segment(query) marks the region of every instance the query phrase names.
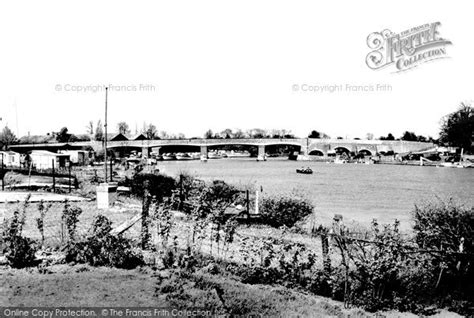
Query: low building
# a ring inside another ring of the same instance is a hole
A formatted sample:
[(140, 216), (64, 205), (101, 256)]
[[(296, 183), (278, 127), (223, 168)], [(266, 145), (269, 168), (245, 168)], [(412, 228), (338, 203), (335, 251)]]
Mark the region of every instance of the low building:
[(56, 153), (44, 150), (33, 150), (29, 156), (31, 161), (32, 167), (38, 169), (52, 169), (54, 164), (54, 168), (65, 168), (70, 160), (70, 155), (66, 154), (62, 154)]
[(13, 151), (0, 151), (0, 159), (3, 164), (4, 167), (20, 167), (21, 165), (21, 154)]
[(88, 164), (89, 156), (89, 152), (84, 150), (61, 150), (60, 153), (63, 154), (69, 155), (71, 163), (75, 164), (76, 165), (84, 165)]

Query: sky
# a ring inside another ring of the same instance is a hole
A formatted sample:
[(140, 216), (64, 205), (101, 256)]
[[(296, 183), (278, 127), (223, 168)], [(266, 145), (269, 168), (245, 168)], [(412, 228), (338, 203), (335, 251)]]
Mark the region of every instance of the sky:
[[(216, 132), (227, 128), (244, 130), (254, 128), (291, 130), (297, 136), (304, 137), (312, 130), (322, 131), (333, 137), (364, 138), (368, 132), (378, 136), (392, 133), (398, 137), (406, 130), (428, 136), (438, 137), (441, 117), (456, 110), (461, 102), (470, 102), (473, 98), (474, 53), (472, 7), (469, 1), (399, 1), (395, 2), (365, 1), (247, 0), (101, 1), (3, 1), (0, 5), (0, 127), (8, 125), (18, 136), (44, 134), (66, 126), (72, 134), (85, 133), (89, 121), (104, 120), (105, 86), (111, 86), (108, 98), (109, 116), (109, 131), (114, 132), (119, 121), (126, 121), (133, 131), (142, 127), (144, 122), (156, 125), (158, 129), (173, 133), (184, 133), (187, 137), (202, 136), (209, 128)], [(376, 70), (370, 69), (366, 63), (368, 34), (386, 29), (396, 33), (425, 24), (440, 21), (439, 35), (453, 43), (446, 47), (447, 58), (424, 63), (410, 70), (396, 73), (393, 67)], [(308, 90), (335, 84), (343, 89), (331, 92)], [(358, 87), (377, 87), (381, 88), (366, 92)]]

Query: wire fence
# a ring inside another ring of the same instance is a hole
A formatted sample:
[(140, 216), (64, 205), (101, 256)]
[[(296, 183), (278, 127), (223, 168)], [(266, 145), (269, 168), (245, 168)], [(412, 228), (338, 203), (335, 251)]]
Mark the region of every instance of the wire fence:
[[(22, 236), (36, 240), (44, 248), (58, 248), (67, 243), (68, 237), (67, 229), (63, 215), (66, 203), (65, 202), (43, 202), (45, 214), (42, 220), (42, 232), (38, 224), (41, 217), (39, 203), (30, 202), (26, 207), (24, 203), (8, 203), (0, 204), (0, 231), (2, 234), (4, 230), (16, 211), (24, 211), (24, 225), (22, 231)], [(95, 201), (72, 202), (66, 202), (70, 207), (80, 208), (81, 212), (79, 215), (76, 230), (76, 238), (80, 239), (88, 234), (95, 216), (100, 214), (104, 214), (116, 225), (120, 224), (124, 222), (140, 211), (140, 206), (126, 198), (118, 201), (109, 211), (99, 210)], [(135, 233), (128, 232), (127, 235), (134, 235)], [(136, 232), (140, 232), (138, 228)]]

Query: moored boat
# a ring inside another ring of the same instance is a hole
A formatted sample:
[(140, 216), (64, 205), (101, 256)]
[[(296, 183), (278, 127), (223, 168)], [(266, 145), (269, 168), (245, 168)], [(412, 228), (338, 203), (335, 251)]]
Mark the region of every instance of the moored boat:
[(223, 156), (216, 152), (209, 152), (208, 155), (208, 159), (221, 159), (222, 157)]
[(193, 159), (189, 154), (185, 153), (177, 153), (176, 155), (176, 159), (179, 160), (191, 160)]
[(334, 159), (334, 163), (337, 164), (343, 164), (347, 163), (347, 160), (345, 159), (343, 159), (339, 157), (338, 157)]
[(165, 160), (175, 160), (176, 158), (176, 156), (174, 154), (170, 153), (166, 153), (162, 155), (164, 161)]

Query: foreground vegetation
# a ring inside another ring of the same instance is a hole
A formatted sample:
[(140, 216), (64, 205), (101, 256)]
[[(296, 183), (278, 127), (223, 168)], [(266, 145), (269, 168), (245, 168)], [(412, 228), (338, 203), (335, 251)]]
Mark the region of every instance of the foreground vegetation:
[[(200, 306), (221, 314), (245, 314), (253, 312), (272, 315), (276, 313), (271, 308), (285, 312), (275, 301), (266, 299), (266, 290), (279, 290), (290, 295), (301, 293), (326, 296), (342, 302), (336, 311), (355, 306), (372, 312), (392, 309), (427, 314), (435, 313), (437, 308), (446, 308), (464, 314), (473, 314), (474, 274), (472, 265), (473, 245), (474, 211), (453, 202), (439, 202), (415, 208), (413, 212), (414, 227), (411, 235), (401, 234), (397, 223), (382, 226), (374, 220), (370, 228), (351, 228), (336, 220), (332, 227), (314, 226), (310, 233), (299, 226), (312, 212), (312, 206), (303, 197), (263, 197), (259, 208), (263, 217), (257, 225), (238, 225), (245, 213), (228, 213), (246, 204), (242, 191), (221, 181), (205, 183), (188, 176), (181, 176), (178, 181), (165, 176), (138, 175), (132, 180), (127, 181), (141, 204), (142, 222), (134, 235), (112, 234), (113, 225), (109, 217), (92, 212), (88, 218), (89, 228), (78, 232), (81, 218), (85, 212), (80, 205), (75, 206), (65, 201), (60, 212), (64, 236), (57, 248), (62, 256), (54, 262), (95, 266), (104, 266), (151, 271), (156, 280), (157, 298), (179, 307)], [(51, 206), (41, 202), (36, 208), (36, 225), (40, 240), (32, 240), (30, 233), (24, 234), (25, 219), (31, 217), (29, 200), (16, 208), (3, 228), (2, 245), (9, 266), (13, 268), (38, 267), (38, 273), (48, 273), (52, 261), (38, 255), (45, 252), (45, 216), (51, 213)], [(243, 295), (254, 292), (262, 295), (249, 298)]]

